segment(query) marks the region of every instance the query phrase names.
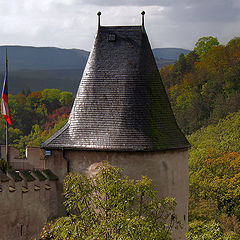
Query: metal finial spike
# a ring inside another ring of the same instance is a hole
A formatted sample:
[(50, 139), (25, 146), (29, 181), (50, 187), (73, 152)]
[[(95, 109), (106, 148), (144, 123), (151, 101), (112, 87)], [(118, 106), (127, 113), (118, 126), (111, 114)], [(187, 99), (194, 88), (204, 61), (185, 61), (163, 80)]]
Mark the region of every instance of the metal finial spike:
[(101, 12), (100, 11), (97, 13), (98, 17), (98, 27), (100, 27), (100, 20)]
[(141, 12), (142, 18), (142, 25), (144, 28), (144, 19), (145, 11), (143, 11)]

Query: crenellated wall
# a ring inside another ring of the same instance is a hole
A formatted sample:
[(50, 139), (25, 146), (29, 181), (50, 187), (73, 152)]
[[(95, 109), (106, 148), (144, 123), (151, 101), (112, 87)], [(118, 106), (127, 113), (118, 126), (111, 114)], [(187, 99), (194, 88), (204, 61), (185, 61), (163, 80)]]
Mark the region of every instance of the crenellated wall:
[[(26, 150), (26, 157), (24, 158), (20, 158), (19, 154), (19, 150), (14, 147), (10, 146), (8, 148), (8, 160), (10, 165), (15, 169), (44, 169), (45, 167), (45, 161), (44, 150), (40, 149), (40, 147), (38, 146), (27, 147)], [(1, 157), (5, 159), (6, 159), (6, 154), (5, 145), (1, 145), (0, 147)]]
[[(58, 197), (62, 191), (58, 186), (58, 178), (50, 169), (45, 169), (44, 165), (45, 161), (43, 151), (38, 147), (32, 147), (27, 149), (27, 157), (23, 159), (19, 158), (17, 149), (10, 147), (9, 150), (9, 159), (10, 165), (14, 167), (15, 170), (9, 170), (4, 174), (0, 169), (0, 240), (26, 240), (33, 239), (34, 236), (38, 236), (44, 224), (55, 217), (59, 216), (59, 205), (60, 201)], [(5, 147), (1, 146), (2, 153), (5, 153)]]

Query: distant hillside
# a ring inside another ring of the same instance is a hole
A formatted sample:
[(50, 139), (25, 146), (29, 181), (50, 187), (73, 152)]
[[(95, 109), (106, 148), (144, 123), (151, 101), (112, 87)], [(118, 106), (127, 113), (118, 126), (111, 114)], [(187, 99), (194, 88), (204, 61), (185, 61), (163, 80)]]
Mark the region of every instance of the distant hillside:
[(178, 59), (180, 54), (183, 53), (185, 55), (191, 52), (190, 51), (190, 50), (179, 48), (155, 48), (154, 50), (153, 48), (153, 53), (155, 57), (155, 58), (159, 58), (171, 60), (176, 60)]
[[(48, 88), (57, 88), (61, 90), (71, 91), (75, 94), (76, 92), (89, 55), (88, 51), (76, 49), (63, 49), (51, 47), (39, 47), (17, 46), (0, 46), (0, 83), (2, 83), (4, 68), (5, 70), (5, 49), (8, 48), (9, 72), (9, 92), (15, 94), (20, 92), (24, 89), (29, 89), (32, 91), (39, 91)], [(165, 65), (173, 64), (178, 58), (180, 53), (184, 53), (185, 54), (189, 52), (188, 50), (175, 48), (158, 48), (153, 50), (154, 55), (158, 66), (160, 68)]]
[(63, 49), (51, 47), (34, 47), (16, 46), (0, 46), (0, 69), (4, 69), (4, 61), (5, 51), (6, 47), (8, 51), (9, 67), (9, 71), (14, 71), (26, 69), (39, 70), (76, 69), (84, 69), (89, 53), (90, 52), (82, 50), (76, 49)]
[(189, 53), (191, 51), (189, 50), (188, 50), (180, 48), (156, 48), (152, 50), (159, 69), (163, 67), (165, 65), (174, 64), (178, 59), (180, 54), (182, 53), (185, 55)]
[[(40, 91), (47, 88), (55, 88), (59, 89), (63, 91), (69, 91), (76, 95), (79, 84), (83, 71), (83, 69), (58, 69), (54, 70), (21, 70), (10, 72), (9, 77), (9, 93), (15, 94), (20, 93), (24, 90), (30, 89), (33, 93), (33, 91)], [(0, 81), (2, 84), (3, 76), (3, 71), (0, 75)]]

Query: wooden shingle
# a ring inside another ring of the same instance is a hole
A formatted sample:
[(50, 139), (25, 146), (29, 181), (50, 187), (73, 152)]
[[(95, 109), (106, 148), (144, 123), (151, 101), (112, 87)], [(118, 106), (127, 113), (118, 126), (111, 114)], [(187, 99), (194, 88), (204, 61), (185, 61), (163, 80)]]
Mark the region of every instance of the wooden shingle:
[[(145, 30), (142, 26), (128, 26), (108, 27), (100, 26), (95, 41), (94, 47), (89, 57), (69, 119), (66, 125), (43, 144), (42, 147), (46, 149), (66, 149), (89, 150), (122, 151), (150, 151), (187, 148), (190, 144), (182, 133), (177, 124), (174, 116), (157, 67)], [(113, 38), (108, 36), (115, 36), (113, 42)]]

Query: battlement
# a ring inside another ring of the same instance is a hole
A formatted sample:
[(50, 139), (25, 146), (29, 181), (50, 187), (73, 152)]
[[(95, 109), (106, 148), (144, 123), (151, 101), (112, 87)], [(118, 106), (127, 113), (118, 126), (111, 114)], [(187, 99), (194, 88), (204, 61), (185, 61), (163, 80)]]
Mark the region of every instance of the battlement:
[[(13, 147), (9, 147), (9, 154), (8, 161), (11, 168), (4, 173), (4, 172), (0, 170), (0, 200), (1, 204), (0, 209), (0, 219), (2, 239), (4, 240), (15, 239), (30, 239), (34, 236), (38, 236), (44, 224), (59, 214), (59, 200), (58, 196), (59, 186), (58, 176), (45, 166), (46, 164), (44, 153), (39, 147), (28, 147), (26, 150), (26, 158), (20, 158), (19, 154), (19, 150)], [(1, 153), (1, 157), (5, 159), (5, 146), (0, 146)]]
[(0, 209), (1, 239), (5, 240), (12, 239), (32, 239), (33, 236), (38, 236), (44, 224), (54, 217), (58, 216), (58, 205), (57, 190), (58, 178), (51, 170), (46, 169), (44, 170), (18, 170), (20, 171), (12, 170), (8, 170), (6, 174), (0, 171), (0, 200), (1, 204)]
[[(21, 158), (19, 153), (19, 149), (16, 148), (12, 146), (8, 146), (8, 161), (10, 165), (11, 166), (15, 169), (20, 170), (27, 170), (40, 169), (44, 169), (46, 168), (45, 163), (45, 155), (44, 150), (42, 150), (39, 146), (35, 146), (27, 147), (26, 150), (26, 156), (25, 158)], [(6, 159), (6, 150), (5, 145), (1, 145), (0, 148), (0, 157)]]
[(45, 191), (54, 190), (55, 192), (55, 185), (57, 185), (53, 182), (58, 180), (58, 178), (52, 171), (48, 169), (43, 169), (45, 170), (31, 170), (33, 171), (25, 170), (18, 170), (20, 171), (12, 170), (8, 170), (6, 174), (1, 171), (0, 172), (0, 192), (8, 192), (12, 193), (16, 191), (21, 191), (22, 193), (26, 193), (34, 191), (36, 192), (39, 191)]

